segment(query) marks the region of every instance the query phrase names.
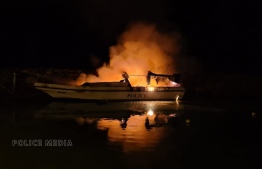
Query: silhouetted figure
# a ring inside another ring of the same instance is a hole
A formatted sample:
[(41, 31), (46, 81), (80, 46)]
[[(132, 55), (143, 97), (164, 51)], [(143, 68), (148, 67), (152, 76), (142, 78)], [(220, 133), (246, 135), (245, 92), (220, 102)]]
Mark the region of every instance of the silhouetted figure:
[(149, 121), (149, 120), (148, 116), (145, 121), (145, 125), (146, 129), (150, 130), (151, 128)]
[(157, 114), (154, 119), (155, 123), (155, 126), (159, 126), (160, 121), (159, 116), (158, 114)]
[(129, 119), (125, 118), (122, 118), (121, 123), (120, 125), (123, 130), (125, 130), (127, 126), (127, 120)]

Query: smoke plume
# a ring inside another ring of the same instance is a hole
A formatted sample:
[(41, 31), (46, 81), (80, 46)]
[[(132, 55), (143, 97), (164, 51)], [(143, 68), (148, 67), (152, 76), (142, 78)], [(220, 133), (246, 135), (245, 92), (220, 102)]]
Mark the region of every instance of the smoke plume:
[(128, 26), (126, 30), (120, 37), (118, 41), (117, 45), (109, 47), (110, 53), (110, 62), (105, 64), (101, 67), (97, 69), (98, 76), (81, 74), (77, 81), (77, 85), (81, 85), (85, 82), (103, 82), (118, 81), (122, 79), (123, 72), (127, 72), (130, 76), (130, 81), (132, 85), (137, 85), (142, 86), (146, 85), (145, 77), (131, 75), (146, 75), (150, 71), (159, 74), (170, 74), (179, 73), (175, 66), (176, 59), (179, 58), (181, 47), (180, 42), (181, 38), (180, 34), (176, 32), (166, 33), (160, 32), (157, 28), (155, 24), (152, 24), (140, 22), (136, 22)]

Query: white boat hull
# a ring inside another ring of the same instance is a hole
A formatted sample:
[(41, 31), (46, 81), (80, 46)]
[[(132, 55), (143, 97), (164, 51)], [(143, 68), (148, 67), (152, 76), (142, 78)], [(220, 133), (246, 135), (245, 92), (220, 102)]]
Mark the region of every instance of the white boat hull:
[(155, 88), (158, 90), (152, 91), (144, 91), (138, 90), (134, 87), (107, 87), (73, 86), (61, 85), (53, 84), (35, 83), (35, 87), (51, 96), (51, 97), (61, 99), (70, 99), (93, 100), (124, 100), (122, 101), (129, 100), (169, 100), (182, 99), (186, 90), (182, 87), (169, 87)]

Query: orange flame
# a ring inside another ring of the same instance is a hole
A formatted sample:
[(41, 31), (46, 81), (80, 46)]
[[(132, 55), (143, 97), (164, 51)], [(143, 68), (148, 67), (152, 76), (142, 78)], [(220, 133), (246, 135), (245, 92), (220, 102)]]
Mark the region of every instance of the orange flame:
[[(147, 24), (139, 22), (128, 27), (128, 28), (121, 36), (116, 46), (110, 46), (110, 60), (109, 64), (104, 63), (104, 65), (97, 70), (99, 76), (81, 74), (75, 84), (80, 85), (86, 82), (102, 82), (118, 81), (122, 79), (123, 72), (126, 72), (130, 75), (146, 75), (148, 71), (150, 71), (161, 74), (173, 74), (176, 70), (174, 64), (175, 59), (178, 54), (179, 56), (180, 48), (179, 42), (180, 38), (179, 33), (168, 34), (162, 33), (157, 30), (156, 25), (152, 24)], [(145, 76), (130, 76), (130, 83), (134, 86), (146, 86), (146, 80)]]

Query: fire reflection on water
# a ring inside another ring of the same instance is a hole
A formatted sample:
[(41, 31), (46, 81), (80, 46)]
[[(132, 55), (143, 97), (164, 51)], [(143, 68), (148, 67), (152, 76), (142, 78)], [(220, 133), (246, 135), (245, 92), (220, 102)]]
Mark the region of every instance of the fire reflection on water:
[(109, 148), (117, 150), (121, 149), (120, 150), (125, 153), (140, 151), (142, 149), (145, 151), (153, 151), (162, 140), (169, 134), (165, 133), (172, 128), (156, 127), (152, 126), (159, 126), (162, 124), (167, 124), (168, 120), (166, 115), (158, 115), (154, 114), (152, 110), (150, 110), (146, 113), (141, 115), (131, 115), (128, 119), (122, 118), (122, 120), (114, 120), (102, 119), (97, 122), (97, 128), (101, 130), (108, 130), (108, 136), (107, 134)]
[(89, 129), (87, 130), (106, 130), (106, 137), (109, 148), (126, 153), (140, 151), (152, 152), (174, 129), (171, 127), (159, 127), (162, 126), (176, 126), (179, 122), (177, 116), (181, 105), (177, 105), (175, 101), (148, 101), (144, 102), (138, 101), (136, 102), (126, 102), (116, 103), (112, 102), (102, 105), (94, 103), (67, 103), (53, 102), (44, 109), (35, 114), (35, 118), (69, 119), (73, 119), (80, 125)]
[[(89, 124), (95, 121), (97, 130), (107, 130), (107, 143), (109, 148), (126, 153), (144, 151), (152, 152), (169, 134), (174, 128), (170, 127), (159, 127), (161, 126), (170, 125), (174, 125), (177, 121), (177, 115), (175, 112), (179, 107), (178, 100), (175, 102), (140, 102), (132, 104), (127, 108), (130, 110), (142, 110), (142, 112), (135, 115), (123, 115), (121, 118), (121, 115), (115, 118), (96, 118), (98, 119), (80, 117), (75, 119), (81, 126), (85, 123)], [(166, 114), (163, 112), (167, 108), (173, 111)]]

